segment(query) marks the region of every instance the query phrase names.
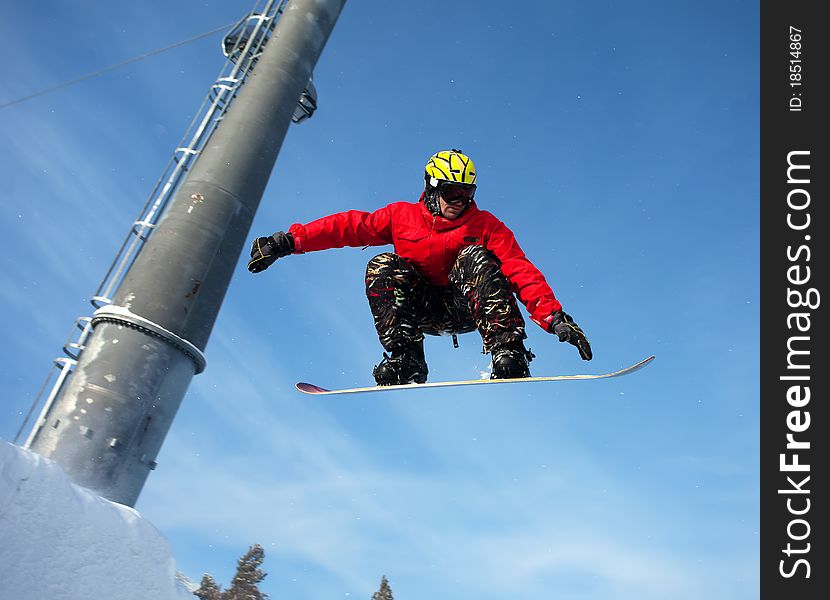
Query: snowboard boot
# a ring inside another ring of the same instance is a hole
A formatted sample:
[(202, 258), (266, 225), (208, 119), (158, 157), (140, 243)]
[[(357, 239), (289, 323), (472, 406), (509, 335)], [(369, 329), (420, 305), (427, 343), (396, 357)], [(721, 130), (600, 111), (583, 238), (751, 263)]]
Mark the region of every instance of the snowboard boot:
[(527, 350), (521, 340), (509, 343), (497, 347), (492, 350), (492, 360), (491, 379), (505, 379), (530, 377), (529, 362), (535, 357), (530, 350)]
[(423, 345), (423, 340), (406, 347), (393, 350), (390, 356), (384, 352), (382, 361), (374, 367), (372, 373), (377, 385), (382, 386), (415, 383), (423, 383), (427, 382), (428, 369), (425, 359)]

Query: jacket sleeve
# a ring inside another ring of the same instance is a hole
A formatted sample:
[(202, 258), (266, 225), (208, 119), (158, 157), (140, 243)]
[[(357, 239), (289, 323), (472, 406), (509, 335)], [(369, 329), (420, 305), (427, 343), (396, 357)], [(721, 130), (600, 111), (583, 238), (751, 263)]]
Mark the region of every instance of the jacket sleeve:
[(304, 225), (294, 224), (290, 226), (289, 231), (294, 237), (295, 251), (299, 253), (345, 247), (378, 246), (392, 243), (391, 224), (391, 211), (389, 205), (372, 213), (353, 210), (334, 214), (321, 218)]
[(528, 310), (530, 318), (545, 331), (549, 332), (550, 315), (563, 308), (543, 275), (527, 257), (518, 244), (512, 231), (498, 219), (492, 216), (492, 221), (483, 241), (486, 248), (493, 252), (501, 263), (501, 270), (510, 283), (513, 291)]

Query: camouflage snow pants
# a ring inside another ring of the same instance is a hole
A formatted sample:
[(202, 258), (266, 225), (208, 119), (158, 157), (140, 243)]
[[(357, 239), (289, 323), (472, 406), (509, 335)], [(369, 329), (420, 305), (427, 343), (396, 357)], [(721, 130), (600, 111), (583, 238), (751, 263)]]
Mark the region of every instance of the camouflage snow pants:
[(450, 286), (442, 287), (430, 285), (407, 260), (394, 253), (383, 253), (373, 258), (367, 265), (366, 280), (366, 293), (381, 344), (389, 352), (423, 340), (424, 334), (441, 335), (470, 332), (476, 329), (481, 333), (485, 353), (503, 344), (526, 339), (525, 324), (508, 281), (500, 269), (500, 261), (490, 252), (477, 244), (461, 249), (449, 275)]

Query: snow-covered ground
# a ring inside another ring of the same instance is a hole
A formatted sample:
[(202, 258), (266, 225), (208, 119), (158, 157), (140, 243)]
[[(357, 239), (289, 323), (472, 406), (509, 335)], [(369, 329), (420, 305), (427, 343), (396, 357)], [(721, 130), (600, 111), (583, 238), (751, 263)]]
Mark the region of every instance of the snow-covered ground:
[(188, 590), (189, 584), (178, 575), (167, 543), (160, 533), (134, 509), (111, 502), (71, 482), (61, 468), (51, 461), (0, 439), (0, 598), (19, 600), (75, 600), (79, 599), (194, 600), (195, 596)]

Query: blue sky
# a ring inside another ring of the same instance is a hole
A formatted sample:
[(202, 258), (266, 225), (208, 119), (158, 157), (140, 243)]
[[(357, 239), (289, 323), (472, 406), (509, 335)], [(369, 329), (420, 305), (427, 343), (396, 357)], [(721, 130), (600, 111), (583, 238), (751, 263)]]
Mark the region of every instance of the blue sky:
[[(506, 223), (592, 342), (595, 359), (585, 364), (574, 349), (528, 323), (534, 375), (612, 371), (656, 353), (648, 369), (623, 379), (311, 398), (292, 390), (299, 379), (337, 388), (371, 384), (371, 368), (382, 356), (362, 289), (365, 264), (379, 249), (346, 249), (286, 258), (258, 277), (247, 273), (242, 256), (206, 351), (209, 366), (192, 384), (136, 508), (168, 538), (181, 571), (197, 580), (206, 571), (228, 584), (239, 556), (254, 542), (266, 549), (264, 590), (276, 598), (370, 598), (385, 573), (398, 600), (410, 598), (756, 598), (759, 593), (759, 170), (759, 8), (757, 2), (526, 2), (518, 8), (502, 2), (347, 3), (315, 72), (320, 108), (311, 120), (290, 129), (252, 229), (252, 238), (343, 209), (371, 210), (393, 201), (417, 199), (427, 158), (438, 149), (461, 148), (475, 160), (480, 178), (476, 200)], [(64, 89), (0, 109), (0, 176), (6, 190), (0, 208), (0, 298), (6, 331), (0, 437), (10, 441), (78, 316), (88, 315), (93, 292), (223, 63), (217, 35)], [(244, 16), (254, 2), (148, 2), (5, 4), (0, 25), (5, 75), (0, 104), (220, 26)], [(477, 334), (468, 334), (454, 350), (448, 337), (426, 340), (431, 380), (472, 378), (488, 367)]]

